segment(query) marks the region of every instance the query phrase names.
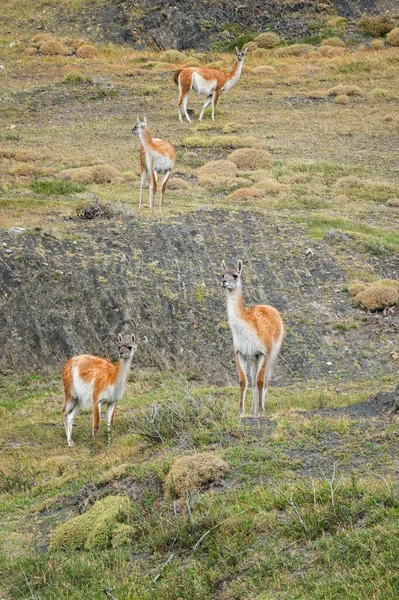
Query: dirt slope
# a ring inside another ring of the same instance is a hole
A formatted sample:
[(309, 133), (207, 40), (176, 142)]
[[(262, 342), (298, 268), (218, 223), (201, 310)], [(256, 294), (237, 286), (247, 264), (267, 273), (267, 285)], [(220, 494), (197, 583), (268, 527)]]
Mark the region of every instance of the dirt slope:
[[(57, 240), (40, 232), (4, 237), (10, 254), (2, 253), (0, 264), (1, 297), (0, 304), (0, 365), (3, 370), (22, 370), (45, 372), (59, 367), (66, 358), (75, 353), (88, 352), (106, 354), (114, 352), (117, 333), (135, 331), (138, 339), (137, 363), (142, 366), (159, 368), (178, 367), (189, 371), (192, 375), (218, 382), (235, 381), (231, 339), (226, 320), (225, 298), (218, 279), (221, 259), (230, 262), (242, 257), (245, 265), (244, 287), (247, 303), (271, 303), (283, 313), (288, 332), (275, 380), (284, 384), (299, 378), (374, 376), (393, 369), (387, 339), (397, 334), (398, 316), (367, 315), (355, 307), (344, 288), (345, 276), (328, 243), (311, 241), (314, 254), (304, 255), (309, 243), (301, 226), (282, 220), (278, 223), (250, 211), (201, 210), (189, 215), (163, 222), (130, 220), (78, 223), (65, 240)], [(388, 276), (398, 265), (380, 265), (380, 271)]]

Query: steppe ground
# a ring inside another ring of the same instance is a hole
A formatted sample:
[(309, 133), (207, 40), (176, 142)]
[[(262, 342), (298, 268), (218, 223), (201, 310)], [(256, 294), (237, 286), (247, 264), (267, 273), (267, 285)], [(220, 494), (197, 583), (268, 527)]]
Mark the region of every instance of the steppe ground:
[[(198, 599), (393, 599), (399, 596), (397, 420), (366, 404), (359, 410), (349, 408), (379, 389), (391, 389), (396, 377), (329, 385), (321, 381), (270, 390), (265, 422), (237, 421), (237, 388), (219, 388), (188, 380), (184, 374), (134, 371), (118, 411), (114, 436), (109, 447), (103, 434), (95, 445), (90, 439), (89, 415), (77, 418), (74, 449), (67, 449), (60, 417), (62, 393), (58, 372), (49, 378), (26, 373), (0, 376), (1, 457), (0, 462), (0, 598), (9, 599)], [(327, 54), (316, 49), (303, 56), (282, 56), (274, 49), (255, 57), (248, 53), (241, 82), (221, 99), (214, 124), (208, 114), (202, 123), (180, 124), (177, 118), (177, 92), (171, 73), (183, 64), (211, 64), (227, 70), (233, 62), (233, 55), (137, 52), (127, 47), (101, 46), (94, 57), (25, 55), (31, 35), (11, 31), (2, 33), (0, 161), (2, 180), (0, 191), (1, 227), (39, 228), (60, 239), (73, 237), (77, 214), (97, 200), (111, 212), (114, 227), (120, 219), (165, 219), (207, 206), (261, 211), (267, 217), (306, 224), (310, 239), (332, 231), (353, 250), (353, 261), (342, 265), (350, 279), (374, 280), (380, 275), (365, 267), (367, 256), (399, 253), (398, 94), (398, 49), (387, 46), (378, 50), (347, 48)], [(107, 495), (120, 493), (135, 499), (129, 522), (135, 531), (128, 546), (67, 552), (47, 547), (55, 527)], [(137, 116), (147, 115), (152, 134), (169, 140), (177, 148), (177, 167), (163, 214), (138, 211), (138, 140), (130, 133)], [(225, 477), (209, 488), (174, 502), (163, 496), (164, 477), (177, 456), (207, 450), (216, 451), (231, 467)], [(273, 157), (269, 168), (203, 176), (197, 170), (206, 163), (228, 157), (238, 146), (269, 151)], [(91, 182), (89, 173), (69, 169), (108, 164), (110, 183)], [(153, 405), (167, 403), (179, 416), (178, 421), (167, 411), (163, 426), (153, 421)], [(201, 103), (192, 92), (188, 103), (198, 116)]]

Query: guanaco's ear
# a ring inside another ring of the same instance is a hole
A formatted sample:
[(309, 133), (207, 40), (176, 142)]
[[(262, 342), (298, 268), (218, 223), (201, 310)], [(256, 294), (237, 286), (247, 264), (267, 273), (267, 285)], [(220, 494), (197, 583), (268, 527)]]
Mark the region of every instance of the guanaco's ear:
[(145, 115), (143, 119), (145, 125), (147, 125), (147, 118)]
[(237, 270), (239, 274), (241, 274), (243, 266), (243, 264), (242, 260), (238, 260), (237, 263)]
[(137, 124), (139, 124), (140, 120), (139, 122), (139, 118), (137, 115)]
[(236, 55), (240, 54), (239, 53), (239, 50), (237, 46), (235, 47)]
[(120, 332), (118, 335), (118, 342), (121, 343), (122, 341), (122, 335)]
[(222, 271), (225, 272), (226, 272), (226, 264), (224, 260), (223, 259), (221, 264), (222, 268)]
[(134, 346), (135, 342), (135, 335), (133, 334), (131, 334), (131, 342)]

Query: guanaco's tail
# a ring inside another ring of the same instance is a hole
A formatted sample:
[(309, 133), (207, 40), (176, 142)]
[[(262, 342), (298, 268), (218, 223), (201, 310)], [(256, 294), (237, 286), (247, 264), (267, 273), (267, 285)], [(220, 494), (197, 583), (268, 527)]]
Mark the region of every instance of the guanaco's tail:
[(174, 76), (174, 81), (177, 86), (178, 84), (178, 80), (180, 73), (182, 70), (183, 69), (179, 69), (175, 71)]

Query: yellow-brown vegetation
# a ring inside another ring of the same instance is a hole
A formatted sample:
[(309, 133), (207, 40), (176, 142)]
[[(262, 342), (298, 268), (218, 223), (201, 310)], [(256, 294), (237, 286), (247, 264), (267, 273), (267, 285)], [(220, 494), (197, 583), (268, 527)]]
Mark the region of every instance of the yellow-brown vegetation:
[(0, 158), (6, 158), (8, 159), (14, 157), (15, 153), (15, 151), (9, 148), (5, 147), (0, 147)]
[(267, 32), (261, 34), (254, 39), (255, 43), (257, 44), (259, 48), (269, 48), (267, 49), (273, 48), (280, 43), (280, 37), (276, 34), (271, 32)]
[(270, 76), (274, 76), (276, 73), (276, 71), (274, 67), (267, 65), (262, 65), (252, 68), (252, 72), (258, 75)]
[(330, 37), (332, 38), (328, 38), (324, 39), (321, 43), (321, 46), (328, 46), (345, 48), (347, 47), (344, 41), (337, 37)]
[(93, 58), (97, 56), (98, 54), (98, 50), (94, 45), (88, 44), (83, 44), (78, 47), (76, 51), (76, 56), (79, 58)]
[(245, 48), (248, 52), (252, 52), (258, 48), (258, 46), (256, 42), (252, 41), (249, 41), (251, 42), (247, 42), (244, 46), (244, 50)]
[(385, 46), (383, 39), (374, 39), (376, 40), (372, 40), (370, 44), (370, 48), (375, 51), (377, 51), (382, 50)]
[(172, 177), (168, 185), (168, 188), (172, 190), (186, 190), (190, 188), (190, 184), (186, 181), (183, 179), (179, 177)]
[(374, 37), (381, 37), (389, 32), (394, 29), (395, 23), (391, 16), (387, 14), (381, 14), (376, 16), (368, 15), (363, 15), (358, 23), (358, 27), (365, 33)]
[(386, 38), (387, 43), (392, 46), (396, 46), (395, 47), (399, 46), (399, 27), (396, 27), (389, 32)]
[(267, 58), (270, 54), (270, 53), (267, 49), (263, 48), (257, 48), (251, 52), (251, 56), (254, 58), (259, 59), (263, 59)]
[(237, 189), (227, 196), (227, 200), (231, 202), (245, 202), (250, 201), (254, 199), (261, 198), (264, 194), (262, 190), (253, 186), (250, 187)]
[(32, 162), (36, 161), (40, 158), (39, 157), (34, 151), (30, 150), (26, 150), (20, 149), (15, 152), (15, 156), (14, 157), (16, 161), (23, 162)]
[(241, 171), (254, 171), (262, 169), (267, 169), (272, 166), (273, 160), (272, 155), (268, 152), (264, 150), (256, 148), (242, 148), (234, 151), (228, 156), (228, 160), (233, 162)]
[(369, 93), (369, 97), (373, 99), (384, 99), (389, 97), (389, 91), (383, 88), (373, 88)]
[(315, 49), (313, 45), (307, 44), (295, 44), (276, 49), (275, 54), (278, 56), (283, 57), (298, 56), (302, 56), (307, 54)]
[(331, 96), (337, 96), (341, 95), (352, 96), (360, 96), (364, 93), (363, 92), (358, 86), (350, 85), (339, 84), (328, 91), (328, 95)]
[(37, 55), (38, 53), (38, 49), (35, 47), (28, 47), (23, 53), (24, 56), (30, 56)]
[(343, 105), (347, 105), (349, 102), (349, 96), (345, 94), (341, 94), (336, 96), (335, 95), (334, 102), (337, 104)]
[(65, 45), (58, 41), (54, 39), (50, 39), (47, 41), (45, 41), (40, 44), (39, 49), (40, 53), (47, 56), (61, 55), (65, 56), (71, 54), (71, 50), (68, 49)]
[(206, 175), (210, 176), (229, 177), (234, 177), (237, 173), (238, 169), (237, 165), (229, 160), (215, 160), (207, 163), (200, 167), (197, 172), (199, 177)]
[(37, 173), (36, 167), (30, 163), (24, 163), (22, 162), (15, 165), (9, 167), (8, 173), (16, 177), (30, 177)]
[(180, 498), (184, 498), (190, 493), (198, 492), (202, 488), (219, 479), (228, 471), (228, 464), (217, 455), (209, 452), (195, 454), (181, 457), (174, 462), (165, 479), (164, 491), (166, 499)]
[(116, 183), (120, 181), (121, 175), (117, 169), (107, 165), (97, 165), (95, 166), (81, 167), (65, 170), (60, 173), (60, 177), (76, 182), (88, 184), (92, 183), (101, 184)]
[(392, 280), (386, 281), (382, 280), (374, 283), (366, 287), (365, 289), (358, 292), (355, 297), (355, 303), (361, 307), (372, 311), (381, 310), (395, 305), (399, 303), (399, 282), (396, 282), (396, 285), (392, 285)]
[(341, 55), (345, 52), (345, 49), (341, 47), (338, 47), (330, 45), (326, 45), (324, 46), (320, 46), (317, 51), (318, 52), (312, 53), (312, 56), (316, 54), (320, 56), (327, 57), (335, 57)]

